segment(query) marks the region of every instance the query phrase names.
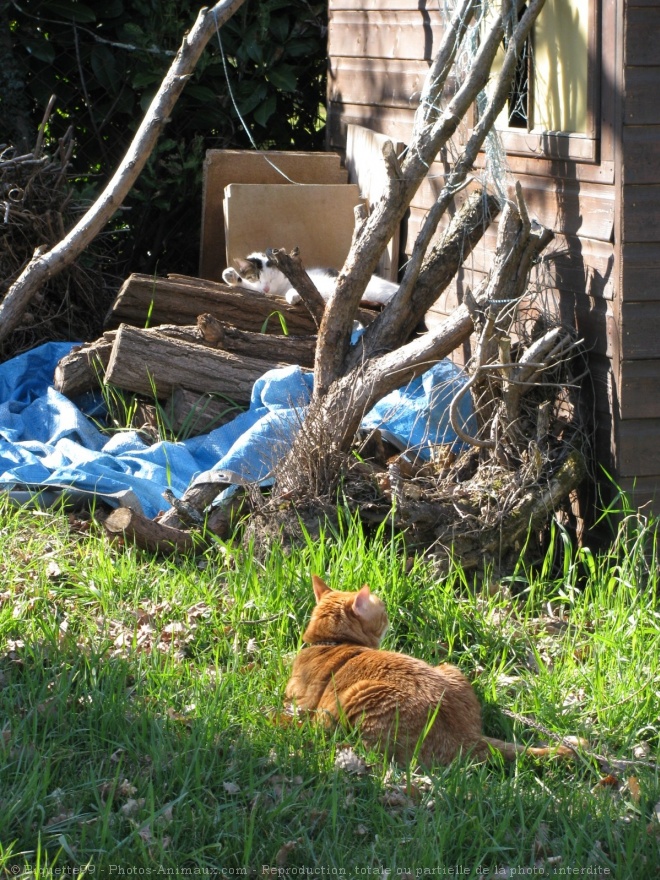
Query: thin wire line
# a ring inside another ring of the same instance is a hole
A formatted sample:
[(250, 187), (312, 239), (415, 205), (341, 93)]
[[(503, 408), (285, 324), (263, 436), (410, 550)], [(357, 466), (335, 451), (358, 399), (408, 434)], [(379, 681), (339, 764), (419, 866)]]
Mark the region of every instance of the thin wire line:
[(301, 185), (300, 183), (292, 179), (284, 172), (272, 161), (268, 157), (265, 151), (259, 149), (254, 140), (252, 134), (239, 110), (230, 82), (225, 54), (221, 39), (220, 30), (217, 19), (217, 12), (215, 8), (213, 12), (216, 31), (228, 92), (232, 102), (235, 111), (255, 151), (261, 155), (269, 165), (290, 183), (297, 185)]

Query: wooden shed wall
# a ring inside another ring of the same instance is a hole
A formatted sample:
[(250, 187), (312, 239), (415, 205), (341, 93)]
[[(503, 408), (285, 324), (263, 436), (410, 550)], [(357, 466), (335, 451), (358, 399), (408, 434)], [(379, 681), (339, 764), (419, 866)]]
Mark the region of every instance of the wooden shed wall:
[(655, 509), (660, 508), (660, 339), (660, 51), (660, 1), (652, 0), (628, 0), (623, 11), (623, 64), (622, 87), (621, 171), (617, 189), (619, 207), (616, 234), (621, 250), (620, 270), (618, 282), (620, 294), (616, 301), (620, 331), (619, 346), (620, 419), (616, 427), (617, 470), (623, 486), (634, 491), (637, 501), (655, 498)]
[[(574, 325), (587, 343), (594, 390), (597, 459), (629, 489), (636, 475), (638, 500), (645, 500), (660, 481), (660, 396), (650, 393), (660, 375), (660, 363), (654, 352), (660, 309), (660, 287), (654, 283), (660, 264), (660, 131), (658, 115), (660, 0), (632, 0), (626, 9), (623, 0), (602, 0), (599, 7), (594, 110), (598, 125), (597, 161), (583, 162), (545, 158), (530, 151), (507, 157), (512, 172), (521, 182), (531, 214), (557, 234), (543, 268), (543, 282), (564, 319)], [(442, 34), (441, 16), (433, 0), (329, 0), (328, 146), (342, 150), (348, 122), (369, 127), (405, 144), (409, 138), (418, 93)], [(441, 297), (434, 310), (438, 318), (452, 311), (467, 286), (473, 286), (489, 267), (497, 230), (490, 229), (453, 286)], [(422, 219), (442, 184), (443, 165), (437, 162), (415, 196), (401, 242), (408, 255)], [(626, 103), (627, 111), (621, 147), (623, 19), (626, 14)], [(631, 164), (623, 187), (618, 169), (624, 155)]]

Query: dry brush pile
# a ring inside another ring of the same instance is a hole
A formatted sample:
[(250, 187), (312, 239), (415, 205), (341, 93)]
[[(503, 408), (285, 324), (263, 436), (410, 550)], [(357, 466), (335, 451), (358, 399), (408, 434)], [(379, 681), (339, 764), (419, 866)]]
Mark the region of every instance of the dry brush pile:
[[(43, 146), (43, 124), (32, 152), (20, 154), (11, 144), (0, 144), (0, 288), (5, 291), (17, 279), (33, 257), (36, 244), (43, 253), (59, 242), (84, 210), (72, 190), (70, 161), (75, 146), (70, 128), (50, 152)], [(106, 246), (97, 244), (84, 257), (45, 283), (22, 314), (18, 325), (2, 344), (0, 352), (3, 360), (30, 349), (45, 341), (93, 338), (100, 330), (110, 296), (106, 276), (102, 270), (101, 251)]]
[[(336, 442), (339, 431), (329, 432), (325, 420), (314, 418), (313, 408), (302, 418), (295, 459), (288, 457), (275, 469), (277, 490), (270, 494), (247, 492), (248, 536), (258, 538), (300, 534), (301, 525), (315, 533), (324, 517), (336, 522), (337, 501), (369, 524), (379, 525), (388, 520), (406, 534), (409, 546), (423, 549), (444, 563), (456, 557), (465, 569), (478, 568), (489, 562), (503, 563), (509, 554), (515, 554), (561, 510), (571, 519), (575, 491), (586, 474), (590, 443), (587, 427), (585, 383), (587, 376), (583, 346), (572, 331), (559, 323), (546, 305), (539, 271), (533, 285), (526, 274), (515, 295), (501, 298), (502, 278), (497, 262), (482, 288), (467, 297), (466, 307), (470, 315), (473, 351), (465, 369), (468, 380), (451, 402), (450, 423), (464, 446), (457, 455), (451, 443), (431, 445), (425, 457), (412, 450), (402, 452), (390, 446), (377, 430), (358, 433), (350, 449), (341, 449)], [(510, 205), (501, 224), (498, 254), (506, 253), (507, 224), (519, 222), (520, 212)], [(467, 429), (458, 411), (462, 396), (470, 395), (477, 428)], [(524, 214), (524, 204), (518, 188), (518, 205)], [(545, 242), (544, 229), (536, 232)]]

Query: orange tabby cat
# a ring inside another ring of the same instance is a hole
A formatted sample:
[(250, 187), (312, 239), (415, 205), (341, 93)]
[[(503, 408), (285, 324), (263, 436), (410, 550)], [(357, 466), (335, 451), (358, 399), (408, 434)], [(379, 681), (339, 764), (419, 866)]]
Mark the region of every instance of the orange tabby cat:
[(356, 593), (331, 590), (319, 577), (312, 575), (316, 604), (303, 638), (308, 645), (296, 657), (285, 695), (300, 708), (322, 712), (331, 724), (340, 720), (359, 730), (366, 744), (387, 750), (400, 762), (409, 762), (419, 742), (418, 760), (424, 764), (447, 764), (462, 752), (485, 758), (494, 749), (510, 760), (523, 751), (537, 756), (572, 754), (569, 748), (526, 748), (482, 735), (480, 704), (468, 680), (456, 667), (446, 663), (435, 667), (407, 655), (377, 649), (388, 625), (385, 605), (365, 585)]

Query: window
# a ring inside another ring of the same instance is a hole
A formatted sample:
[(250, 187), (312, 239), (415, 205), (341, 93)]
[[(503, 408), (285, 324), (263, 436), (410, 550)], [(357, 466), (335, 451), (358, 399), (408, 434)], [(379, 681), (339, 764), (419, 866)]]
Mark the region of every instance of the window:
[[(537, 153), (549, 158), (564, 158), (587, 162), (597, 162), (597, 139), (595, 106), (596, 94), (597, 0), (546, 0), (520, 59), (509, 102), (498, 118), (497, 124), (507, 153), (527, 155)], [(492, 69), (496, 72), (503, 56), (503, 48)]]

